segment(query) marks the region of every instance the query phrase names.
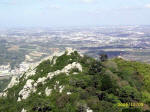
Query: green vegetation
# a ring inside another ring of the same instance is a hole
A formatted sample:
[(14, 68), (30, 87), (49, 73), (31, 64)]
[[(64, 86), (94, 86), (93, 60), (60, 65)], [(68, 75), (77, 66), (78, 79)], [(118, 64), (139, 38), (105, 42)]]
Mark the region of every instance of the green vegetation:
[[(59, 57), (55, 57), (51, 60), (47, 60), (38, 65), (36, 69), (36, 74), (28, 78), (30, 79), (37, 80), (41, 77), (47, 76), (48, 73), (63, 69), (67, 65), (76, 62), (81, 63), (83, 71), (81, 72), (75, 68), (70, 71), (69, 75), (66, 75), (66, 73), (62, 73), (56, 76), (51, 79), (47, 79), (45, 84), (38, 84), (36, 93), (32, 93), (26, 100), (22, 100), (21, 102), (17, 102), (18, 94), (22, 89), (27, 80), (20, 79), (20, 83), (12, 88), (8, 89), (8, 96), (0, 99), (0, 112), (20, 112), (23, 108), (30, 112), (86, 112), (87, 108), (91, 109), (94, 112), (149, 112), (150, 110), (150, 65), (142, 63), (122, 60), (117, 58), (110, 60), (105, 59), (101, 61), (96, 60), (87, 56), (81, 57), (76, 51), (70, 55), (65, 54)], [(118, 106), (118, 103), (134, 103), (144, 103), (143, 107), (138, 106), (134, 107), (122, 107)], [(53, 89), (50, 96), (45, 96), (45, 89), (48, 87)], [(64, 87), (63, 91), (59, 93), (59, 87), (56, 83), (56, 81), (59, 81), (59, 85), (63, 85)], [(67, 94), (68, 91), (72, 94)], [(37, 94), (41, 92), (41, 95)], [(56, 62), (54, 65), (55, 60), (56, 58)]]

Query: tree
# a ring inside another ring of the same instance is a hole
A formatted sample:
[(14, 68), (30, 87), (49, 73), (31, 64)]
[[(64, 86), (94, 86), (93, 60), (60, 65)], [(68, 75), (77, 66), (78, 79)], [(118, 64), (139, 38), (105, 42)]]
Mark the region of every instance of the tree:
[(96, 61), (92, 63), (89, 69), (89, 74), (92, 75), (99, 74), (101, 71), (102, 70), (102, 66), (100, 62)]
[(108, 60), (108, 58), (107, 54), (101, 54), (99, 57), (100, 61), (103, 62)]

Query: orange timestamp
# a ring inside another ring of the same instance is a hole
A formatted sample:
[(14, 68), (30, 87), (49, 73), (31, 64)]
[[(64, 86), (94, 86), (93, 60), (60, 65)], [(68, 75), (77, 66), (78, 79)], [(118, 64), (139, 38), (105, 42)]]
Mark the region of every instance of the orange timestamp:
[(127, 102), (129, 103), (117, 103), (117, 106), (122, 107), (143, 107), (144, 105), (144, 103), (131, 102)]

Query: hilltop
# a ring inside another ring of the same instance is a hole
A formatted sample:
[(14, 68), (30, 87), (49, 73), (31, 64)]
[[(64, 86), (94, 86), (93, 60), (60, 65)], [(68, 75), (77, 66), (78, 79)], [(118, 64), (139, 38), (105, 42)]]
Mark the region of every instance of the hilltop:
[[(139, 112), (150, 112), (150, 65), (143, 63), (131, 61), (127, 61), (120, 58), (118, 58), (107, 60), (97, 60), (93, 58), (83, 55), (72, 49), (68, 48), (65, 52), (60, 55), (55, 55), (51, 58), (44, 60), (36, 66), (27, 70), (26, 72), (19, 77), (13, 77), (7, 88), (0, 94), (0, 112), (132, 112), (130, 111)], [(124, 106), (120, 106), (117, 104), (123, 104), (125, 103), (129, 103), (142, 104), (131, 107)]]

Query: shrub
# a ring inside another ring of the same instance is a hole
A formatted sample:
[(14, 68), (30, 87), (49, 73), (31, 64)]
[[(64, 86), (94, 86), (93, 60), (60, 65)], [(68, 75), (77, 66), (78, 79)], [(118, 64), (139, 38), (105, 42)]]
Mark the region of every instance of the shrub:
[(87, 107), (87, 103), (86, 105), (85, 101), (79, 101), (77, 104), (77, 111), (75, 112), (86, 112)]
[(86, 90), (90, 96), (92, 96), (96, 95), (96, 89), (93, 87), (87, 87)]
[(105, 92), (98, 92), (97, 95), (100, 101), (101, 100), (105, 100), (106, 98), (107, 93)]
[(98, 98), (96, 97), (89, 97), (87, 101), (88, 108), (89, 106), (90, 108), (91, 109), (95, 112), (99, 112), (100, 108), (100, 102)]
[(56, 104), (59, 108), (63, 108), (69, 101), (69, 96), (65, 94), (64, 94), (58, 98), (56, 102)]
[(123, 109), (122, 112), (142, 112), (141, 109), (137, 108), (125, 108), (127, 109)]
[(88, 99), (89, 95), (89, 93), (87, 91), (83, 90), (81, 90), (80, 93), (80, 99), (84, 100), (87, 99)]
[(114, 92), (114, 88), (115, 90), (117, 86), (115, 81), (107, 74), (105, 74), (103, 75), (101, 81), (102, 79), (101, 83), (102, 82), (101, 90), (103, 91), (107, 90), (112, 89), (111, 92), (113, 90)]
[(125, 86), (121, 88), (118, 95), (120, 96), (120, 100), (123, 102), (130, 102), (134, 100), (139, 101), (140, 101), (141, 97), (141, 94), (134, 88), (130, 86)]
[(102, 66), (100, 62), (98, 61), (96, 61), (92, 63), (89, 69), (89, 74), (92, 75), (100, 74), (100, 73), (102, 70)]
[(92, 78), (92, 86), (96, 88), (97, 89), (101, 89), (102, 84), (101, 81), (101, 76), (97, 75), (94, 75)]
[(120, 103), (120, 101), (118, 97), (113, 94), (107, 94), (107, 95), (105, 99), (106, 101), (114, 103), (114, 104), (119, 103)]
[(113, 72), (118, 72), (118, 68), (117, 64), (113, 61), (106, 61), (105, 63), (104, 61), (104, 66), (109, 69)]

